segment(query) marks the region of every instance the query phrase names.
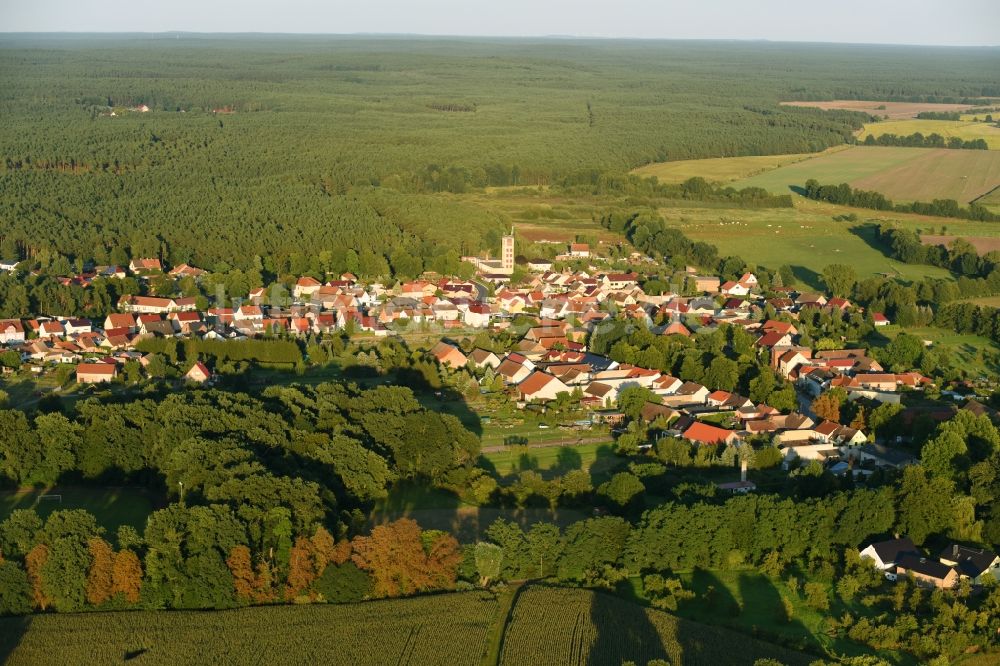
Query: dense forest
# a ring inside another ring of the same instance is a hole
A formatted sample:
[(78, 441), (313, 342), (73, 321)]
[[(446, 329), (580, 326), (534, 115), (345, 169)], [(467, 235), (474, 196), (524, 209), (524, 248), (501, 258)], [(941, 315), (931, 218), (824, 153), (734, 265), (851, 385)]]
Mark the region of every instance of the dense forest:
[(303, 256), (326, 250), (336, 271), (350, 265), (349, 248), (360, 254), (367, 275), (389, 274), (392, 255), (421, 257), (429, 266), (437, 256), (494, 249), (505, 220), (440, 195), (486, 186), (543, 185), (598, 187), (604, 174), (621, 175), (634, 166), (667, 159), (811, 152), (851, 140), (865, 114), (779, 106), (777, 101), (802, 95), (882, 98), (903, 96), (960, 98), (996, 94), (995, 81), (971, 73), (989, 70), (990, 53), (964, 52), (946, 60), (909, 48), (665, 43), (516, 41), (321, 38), (248, 40), (189, 36), (178, 39), (6, 36), (0, 43), (0, 147), (0, 256), (23, 258), (48, 250), (98, 263), (120, 261), (120, 254), (157, 255), (173, 264), (185, 262), (222, 272), (231, 268), (280, 274), (302, 263)]

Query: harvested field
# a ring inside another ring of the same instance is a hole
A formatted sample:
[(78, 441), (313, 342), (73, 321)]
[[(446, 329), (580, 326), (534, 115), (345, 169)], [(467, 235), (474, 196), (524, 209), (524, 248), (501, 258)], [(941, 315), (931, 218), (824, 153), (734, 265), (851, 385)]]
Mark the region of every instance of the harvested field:
[(931, 201), (935, 199), (953, 199), (963, 204), (973, 201), (1000, 186), (1000, 151), (935, 149), (927, 151), (916, 158), (871, 175), (851, 181), (853, 187), (881, 192), (894, 201)]
[(830, 101), (799, 101), (781, 102), (781, 105), (817, 108), (825, 110), (848, 110), (862, 112), (881, 117), (888, 116), (889, 119), (900, 119), (915, 118), (918, 113), (926, 111), (943, 112), (963, 111), (976, 107), (972, 105), (958, 104), (892, 102), (852, 100), (834, 100)]
[(642, 176), (655, 176), (660, 182), (671, 184), (681, 183), (693, 177), (700, 177), (712, 183), (723, 183), (749, 177), (787, 165), (846, 149), (848, 146), (839, 146), (820, 153), (809, 153), (797, 154), (703, 159), (656, 163), (637, 168), (632, 172)]
[(964, 150), (857, 146), (785, 166), (733, 183), (734, 187), (758, 186), (779, 194), (789, 192), (792, 188), (801, 187), (810, 177), (824, 184), (849, 183), (852, 187), (877, 191), (896, 201), (930, 201), (936, 198), (953, 199), (966, 204), (1000, 186), (1000, 151)]
[[(972, 237), (962, 236), (961, 238), (969, 242), (977, 251), (980, 255), (984, 255), (990, 252), (996, 251), (1000, 251), (1000, 238), (994, 237)], [(928, 235), (921, 235), (921, 242), (925, 245), (943, 245), (947, 246), (959, 236), (951, 235)]]

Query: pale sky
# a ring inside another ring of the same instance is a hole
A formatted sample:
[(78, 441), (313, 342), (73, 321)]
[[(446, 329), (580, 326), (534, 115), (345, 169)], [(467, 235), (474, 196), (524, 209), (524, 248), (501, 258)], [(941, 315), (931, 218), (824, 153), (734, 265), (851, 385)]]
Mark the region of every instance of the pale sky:
[(345, 34), (362, 33), (487, 36), (540, 36), (553, 35), (626, 38), (722, 39), (947, 45), (1000, 45), (1000, 0), (965, 0), (948, 3), (935, 0), (649, 0), (307, 0), (0, 0), (0, 32), (241, 32)]

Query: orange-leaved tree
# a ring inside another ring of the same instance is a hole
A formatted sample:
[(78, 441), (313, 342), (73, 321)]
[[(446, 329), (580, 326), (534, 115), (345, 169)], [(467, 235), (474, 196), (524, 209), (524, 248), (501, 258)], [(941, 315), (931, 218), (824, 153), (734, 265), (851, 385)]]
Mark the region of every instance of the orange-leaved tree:
[(49, 556), (49, 548), (44, 544), (37, 544), (33, 549), (26, 554), (25, 561), (28, 578), (32, 588), (32, 593), (34, 605), (40, 609), (45, 610), (51, 602), (50, 597), (46, 594), (42, 572), (43, 567)]
[(87, 573), (85, 591), (88, 602), (94, 605), (99, 605), (109, 600), (113, 595), (112, 587), (114, 558), (114, 552), (110, 544), (102, 538), (94, 536), (88, 540), (88, 550), (91, 557), (91, 563)]
[(112, 571), (112, 582), (111, 591), (113, 595), (121, 594), (125, 600), (132, 604), (139, 601), (143, 575), (142, 565), (137, 555), (129, 549), (122, 549), (115, 554)]
[(418, 524), (412, 519), (403, 518), (396, 521), (375, 527), (368, 537), (357, 536), (352, 543), (353, 552), (352, 561), (361, 569), (370, 572), (373, 580), (373, 594), (377, 597), (399, 596), (427, 590), (454, 588), (458, 566), (463, 559), (454, 536), (441, 532), (422, 533)]

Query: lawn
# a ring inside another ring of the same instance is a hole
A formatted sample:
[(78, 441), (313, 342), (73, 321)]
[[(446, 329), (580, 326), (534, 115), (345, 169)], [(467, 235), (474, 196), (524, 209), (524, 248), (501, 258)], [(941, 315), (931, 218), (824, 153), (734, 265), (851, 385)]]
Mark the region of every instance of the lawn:
[(712, 183), (724, 183), (749, 177), (781, 167), (845, 149), (847, 146), (839, 146), (820, 153), (808, 153), (796, 154), (703, 159), (697, 160), (687, 160), (649, 164), (634, 170), (633, 173), (642, 176), (655, 176), (662, 183), (681, 183), (693, 177), (700, 177)]
[(424, 529), (436, 529), (451, 532), (461, 543), (472, 543), (484, 539), (489, 526), (498, 519), (513, 521), (526, 528), (538, 522), (553, 522), (563, 527), (587, 517), (583, 511), (563, 508), (553, 510), (545, 507), (514, 508), (491, 506), (477, 506), (464, 502), (456, 495), (448, 491), (410, 482), (399, 482), (390, 491), (387, 499), (377, 502), (370, 513), (368, 523), (370, 527), (401, 518), (412, 518)]
[(32, 489), (0, 493), (0, 521), (16, 509), (34, 508), (43, 519), (56, 510), (84, 509), (94, 515), (98, 523), (112, 535), (120, 525), (130, 525), (142, 532), (148, 516), (154, 508), (155, 501), (144, 488), (98, 488), (66, 486), (46, 489)]
[(534, 448), (519, 446), (511, 447), (503, 451), (484, 453), (481, 457), (480, 465), (504, 477), (526, 470), (562, 474), (575, 469), (582, 469), (590, 472), (595, 481), (600, 477), (607, 476), (609, 471), (616, 469), (624, 464), (624, 459), (618, 457), (614, 454), (611, 443), (592, 443), (575, 446), (557, 446)]
[(886, 134), (894, 134), (898, 136), (906, 136), (921, 132), (925, 137), (935, 133), (947, 139), (957, 137), (965, 141), (973, 140), (981, 138), (986, 140), (991, 150), (1000, 150), (1000, 129), (993, 124), (963, 120), (956, 121), (911, 119), (909, 120), (892, 120), (875, 123), (866, 124), (859, 136), (859, 141), (865, 139), (869, 134), (876, 137)]

